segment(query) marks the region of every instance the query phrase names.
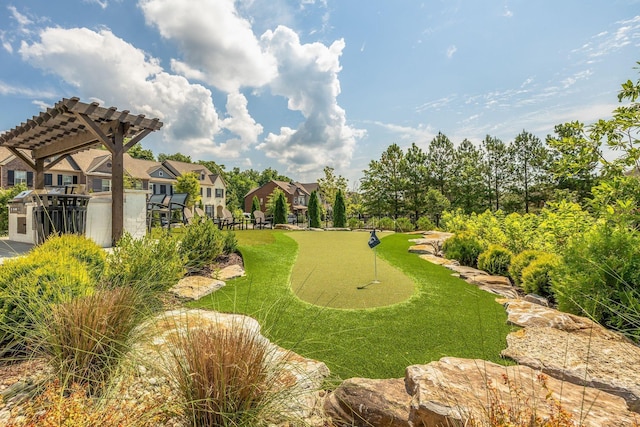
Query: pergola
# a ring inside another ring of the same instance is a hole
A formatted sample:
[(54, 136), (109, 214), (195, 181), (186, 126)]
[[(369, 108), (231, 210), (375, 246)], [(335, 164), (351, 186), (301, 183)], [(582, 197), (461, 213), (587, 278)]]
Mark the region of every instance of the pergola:
[[(159, 119), (148, 119), (143, 115), (132, 115), (128, 110), (118, 111), (115, 107), (103, 108), (96, 102), (88, 104), (80, 102), (79, 98), (74, 97), (69, 99), (64, 98), (52, 107), (12, 129), (0, 135), (0, 146), (5, 146), (14, 154), (35, 170), (34, 189), (44, 189), (44, 173), (60, 161), (67, 155), (96, 146), (102, 145), (110, 151), (112, 156), (112, 238), (114, 244), (123, 234), (123, 215), (124, 199), (123, 176), (124, 172), (123, 161), (123, 154), (150, 133), (160, 129), (163, 124)], [(31, 157), (24, 154), (25, 150), (31, 152)], [(45, 165), (47, 158), (52, 160)], [(126, 143), (124, 138), (130, 138)]]

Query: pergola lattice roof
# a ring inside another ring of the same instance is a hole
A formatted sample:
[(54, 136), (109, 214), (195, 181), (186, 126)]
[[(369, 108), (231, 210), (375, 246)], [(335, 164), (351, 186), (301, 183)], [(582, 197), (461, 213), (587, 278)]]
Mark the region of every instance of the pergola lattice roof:
[[(106, 108), (100, 107), (98, 103), (83, 103), (76, 97), (68, 99), (64, 98), (52, 107), (12, 129), (0, 135), (0, 146), (5, 146), (36, 171), (34, 185), (35, 189), (44, 189), (44, 171), (63, 160), (66, 154), (71, 154), (98, 145), (103, 145), (111, 152), (112, 160), (112, 239), (114, 243), (123, 235), (123, 154), (148, 134), (161, 128), (163, 124), (157, 119), (148, 119), (143, 115), (134, 115), (125, 110), (119, 111), (114, 107)], [(56, 157), (45, 166), (45, 159)], [(31, 152), (31, 158), (23, 151)], [(124, 138), (130, 138), (126, 143)]]
[(114, 107), (106, 108), (100, 107), (98, 103), (81, 103), (77, 97), (67, 99), (63, 99), (50, 108), (16, 127), (0, 135), (0, 144), (9, 148), (32, 150), (34, 158), (43, 158), (75, 152), (91, 146), (104, 143), (95, 133), (97, 127), (106, 137), (113, 133), (116, 124), (123, 123), (127, 128), (124, 137), (133, 137), (143, 132), (147, 133), (160, 129), (163, 123), (156, 119), (148, 119), (143, 115), (132, 115), (128, 110), (119, 111)]

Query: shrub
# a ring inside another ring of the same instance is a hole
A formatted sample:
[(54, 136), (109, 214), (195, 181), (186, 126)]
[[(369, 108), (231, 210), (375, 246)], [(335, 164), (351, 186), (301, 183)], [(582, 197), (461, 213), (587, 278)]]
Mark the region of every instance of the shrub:
[(99, 290), (92, 295), (84, 296), (53, 306), (51, 311), (36, 328), (40, 341), (38, 347), (39, 353), (46, 356), (54, 368), (62, 384), (77, 384), (87, 387), (90, 394), (99, 393), (108, 382), (130, 347), (133, 331), (143, 318), (143, 308), (146, 302), (145, 294), (134, 288), (121, 287), (121, 288)]
[(521, 284), (524, 291), (542, 296), (546, 298), (553, 299), (553, 294), (551, 288), (551, 279), (554, 269), (558, 267), (559, 259), (557, 255), (545, 253), (540, 255), (530, 262), (530, 264), (522, 270)]
[(389, 217), (382, 217), (378, 222), (378, 228), (382, 229), (383, 230), (395, 230), (395, 224), (393, 219)]
[(74, 383), (70, 387), (61, 385), (57, 379), (48, 383), (41, 394), (36, 397), (25, 407), (21, 417), (12, 417), (4, 427), (54, 427), (71, 426), (78, 427), (101, 426), (153, 427), (161, 425), (168, 425), (167, 415), (162, 413), (156, 401), (149, 399), (142, 403), (134, 399), (126, 398), (128, 390), (122, 387), (114, 391), (114, 395), (104, 399), (96, 399), (87, 395), (87, 388)]
[(92, 240), (83, 236), (74, 234), (61, 234), (63, 235), (49, 237), (44, 243), (33, 250), (33, 256), (37, 257), (48, 251), (57, 254), (61, 257), (72, 257), (86, 266), (89, 273), (93, 279), (98, 280), (104, 272), (106, 261), (106, 252)]
[(187, 331), (172, 338), (176, 351), (171, 355), (175, 363), (171, 364), (170, 377), (176, 382), (184, 400), (184, 410), (191, 426), (225, 426), (258, 425), (257, 419), (260, 411), (269, 399), (270, 378), (266, 362), (269, 355), (265, 343), (258, 334), (245, 327), (235, 326), (228, 328), (214, 328)]
[(352, 217), (348, 219), (347, 224), (349, 228), (354, 229), (364, 228), (364, 222), (358, 218), (354, 217)]
[(409, 218), (403, 217), (401, 217), (396, 220), (396, 225), (397, 229), (401, 232), (404, 232), (413, 231), (415, 228), (413, 224)]
[(7, 235), (9, 226), (8, 202), (21, 192), (28, 189), (24, 183), (20, 183), (11, 188), (4, 190), (0, 190), (0, 235)]
[(203, 218), (196, 221), (191, 225), (187, 227), (186, 231), (182, 238), (179, 248), (179, 252), (185, 263), (185, 265), (189, 271), (197, 271), (211, 264), (216, 258), (222, 254), (225, 242), (225, 236), (212, 220), (207, 218)]
[(509, 274), (511, 278), (516, 286), (520, 286), (522, 282), (522, 273), (523, 269), (527, 267), (531, 262), (544, 253), (540, 251), (534, 250), (526, 250), (512, 257), (511, 262), (509, 268)]
[(473, 267), (477, 267), (477, 260), (479, 255), (484, 251), (484, 247), (475, 235), (464, 233), (457, 234), (446, 240), (443, 245), (443, 251), (446, 258), (457, 260), (460, 264)]
[(417, 223), (417, 227), (419, 230), (426, 231), (434, 230), (435, 226), (431, 219), (426, 216), (423, 216), (418, 219)]
[(226, 255), (237, 252), (238, 242), (236, 235), (233, 231), (227, 231), (224, 235), (223, 247), (222, 252)]
[(494, 275), (507, 276), (512, 256), (511, 251), (499, 245), (490, 245), (489, 248), (478, 256), (477, 264), (479, 269), (484, 270)]
[(7, 260), (0, 269), (0, 354), (7, 354), (26, 351), (25, 339), (32, 331), (32, 325), (46, 314), (51, 304), (67, 302), (78, 296), (88, 295), (93, 292), (95, 284), (85, 265), (72, 257), (62, 257), (58, 253), (45, 250), (19, 258)]
[(614, 228), (603, 224), (585, 234), (577, 236), (571, 240), (563, 255), (563, 260), (553, 277), (553, 289), (560, 309), (578, 314), (585, 314), (608, 327), (616, 329), (639, 339), (637, 319), (640, 312), (640, 299), (637, 290), (640, 285), (640, 235), (634, 230)]
[(125, 233), (112, 252), (107, 257), (106, 280), (113, 286), (131, 286), (142, 287), (152, 292), (164, 291), (176, 284), (183, 275), (184, 271), (183, 261), (177, 247), (176, 241), (168, 232), (164, 232), (156, 239), (148, 235), (140, 239), (134, 239), (130, 234)]

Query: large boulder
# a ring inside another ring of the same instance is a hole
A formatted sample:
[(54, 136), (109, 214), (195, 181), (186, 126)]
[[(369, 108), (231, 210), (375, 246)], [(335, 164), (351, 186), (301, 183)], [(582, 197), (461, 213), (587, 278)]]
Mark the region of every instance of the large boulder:
[(242, 266), (237, 264), (233, 264), (225, 267), (221, 269), (216, 274), (216, 278), (225, 282), (232, 279), (246, 276), (246, 272)]
[(465, 279), (468, 283), (476, 285), (481, 289), (500, 296), (508, 298), (517, 298), (519, 294), (518, 289), (512, 285), (510, 281), (507, 277), (494, 275), (479, 275), (469, 276)]
[(547, 418), (552, 415), (570, 414), (575, 423), (585, 427), (607, 427), (634, 426), (634, 414), (628, 411), (622, 398), (592, 388), (579, 386), (541, 375), (539, 371), (523, 366), (503, 366), (487, 361), (447, 357), (425, 365), (416, 365), (407, 367), (405, 380), (408, 393), (413, 395), (409, 419), (413, 427), (450, 426), (485, 425), (490, 411), (512, 411), (519, 419), (521, 425), (528, 425), (532, 414), (541, 418)]
[(168, 291), (181, 298), (191, 300), (197, 300), (225, 286), (225, 282), (217, 279), (213, 279), (209, 277), (195, 275), (193, 276), (187, 276), (183, 278)]
[(564, 331), (585, 334), (590, 337), (596, 335), (609, 339), (618, 340), (623, 338), (618, 333), (608, 330), (595, 322), (587, 318), (559, 311), (542, 305), (527, 301), (518, 299), (506, 299), (498, 301), (504, 305), (508, 316), (507, 321), (512, 324), (519, 326), (528, 328), (535, 327), (549, 327)]
[(446, 264), (445, 267), (451, 270), (461, 278), (464, 279), (469, 279), (473, 280), (478, 276), (484, 275), (488, 275), (488, 273), (482, 270), (467, 266), (456, 264), (458, 263), (452, 263), (450, 264)]
[(277, 373), (272, 380), (274, 385), (283, 389), (278, 394), (276, 416), (272, 421), (274, 425), (287, 425), (285, 421), (291, 419), (303, 420), (310, 425), (323, 425), (318, 415), (321, 411), (323, 391), (322, 386), (324, 381), (329, 374), (329, 370), (324, 363), (303, 357), (293, 352), (284, 349), (272, 343), (260, 333), (260, 324), (254, 319), (243, 315), (222, 313), (206, 310), (180, 309), (166, 312), (150, 320), (141, 327), (141, 335), (148, 338), (139, 341), (134, 349), (142, 364), (157, 372), (160, 377), (175, 360), (174, 356), (177, 352), (174, 345), (175, 338), (194, 330), (211, 328), (232, 329), (241, 328), (251, 334), (255, 334), (257, 341), (266, 345), (267, 362), (272, 370)]
[(421, 254), (436, 254), (437, 250), (437, 249), (430, 245), (426, 244), (417, 244), (410, 246), (408, 250), (410, 252), (408, 253)]
[(419, 258), (432, 263), (434, 264), (446, 266), (447, 265), (456, 264), (454, 265), (459, 265), (458, 261), (448, 259), (431, 254), (421, 254), (423, 255), (419, 255)]
[(637, 369), (640, 365), (640, 348), (621, 337), (596, 332), (596, 327), (591, 335), (583, 329), (578, 332), (569, 332), (551, 327), (530, 327), (508, 334), (507, 339), (508, 348), (502, 351), (502, 355), (532, 368), (540, 370), (556, 378), (576, 384), (595, 388), (624, 398), (630, 410), (640, 413), (640, 373)]
[(383, 427), (409, 427), (409, 405), (412, 397), (406, 393), (403, 379), (375, 379), (353, 378), (345, 381), (325, 400), (325, 415), (331, 419), (333, 425), (341, 427), (368, 427), (372, 426)]

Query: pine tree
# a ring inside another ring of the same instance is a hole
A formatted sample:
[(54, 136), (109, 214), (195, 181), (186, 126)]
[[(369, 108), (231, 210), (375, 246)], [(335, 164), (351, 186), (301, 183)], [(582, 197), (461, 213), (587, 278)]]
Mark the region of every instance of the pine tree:
[(344, 228), (346, 225), (346, 209), (344, 197), (342, 190), (338, 190), (335, 200), (333, 212), (333, 227)]
[(318, 195), (316, 191), (312, 191), (310, 197), (308, 206), (309, 222), (309, 226), (313, 228), (320, 228), (320, 209)]
[(280, 192), (277, 197), (275, 202), (274, 217), (274, 224), (287, 224), (287, 218), (288, 210), (287, 201), (286, 197), (283, 192)]

